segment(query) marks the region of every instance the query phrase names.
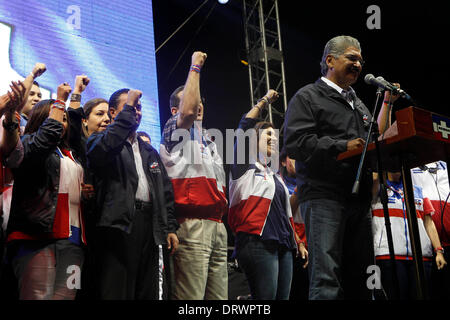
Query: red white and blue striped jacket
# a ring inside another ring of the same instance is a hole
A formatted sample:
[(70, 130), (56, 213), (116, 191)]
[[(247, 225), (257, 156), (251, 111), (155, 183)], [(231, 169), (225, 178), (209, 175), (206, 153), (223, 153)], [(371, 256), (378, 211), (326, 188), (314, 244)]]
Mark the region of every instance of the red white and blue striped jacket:
[(223, 215), (227, 213), (228, 209), (228, 202), (226, 198), (226, 187), (225, 172), (223, 168), (223, 162), (214, 142), (200, 128), (200, 133), (196, 136), (195, 127), (189, 131), (190, 140), (182, 143), (174, 143), (170, 140), (173, 132), (176, 128), (176, 124), (177, 114), (169, 119), (164, 128), (164, 138), (160, 147), (160, 156), (172, 182), (174, 192), (175, 204), (175, 214), (177, 219), (180, 223), (187, 218), (191, 218), (206, 219), (221, 222)]

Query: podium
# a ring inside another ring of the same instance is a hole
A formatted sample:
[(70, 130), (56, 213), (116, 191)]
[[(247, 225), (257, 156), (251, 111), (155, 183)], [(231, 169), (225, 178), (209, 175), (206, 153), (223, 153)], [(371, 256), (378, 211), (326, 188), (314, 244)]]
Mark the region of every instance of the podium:
[[(412, 182), (410, 169), (436, 161), (443, 160), (450, 164), (450, 118), (439, 114), (415, 107), (409, 107), (396, 112), (396, 122), (378, 138), (383, 168), (388, 171), (402, 173), (409, 234), (414, 262), (417, 288), (417, 295), (419, 299), (426, 299), (428, 295), (425, 284), (423, 260), (419, 235)], [(373, 142), (368, 145), (367, 150), (365, 168), (377, 169), (377, 161), (375, 143)], [(345, 152), (338, 155), (337, 160), (344, 161), (360, 155), (363, 149), (359, 149)], [(450, 180), (449, 166), (447, 172)]]

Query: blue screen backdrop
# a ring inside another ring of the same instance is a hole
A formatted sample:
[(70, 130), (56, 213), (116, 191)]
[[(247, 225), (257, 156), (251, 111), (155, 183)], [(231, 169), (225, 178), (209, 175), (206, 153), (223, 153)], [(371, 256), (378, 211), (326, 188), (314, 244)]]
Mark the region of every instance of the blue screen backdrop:
[(13, 1), (0, 1), (0, 94), (5, 93), (11, 80), (22, 79), (29, 74), (36, 62), (46, 63), (47, 71), (37, 79), (43, 90), (44, 99), (53, 96), (59, 83), (69, 82), (73, 88), (75, 75), (86, 74), (91, 81), (82, 97), (82, 104), (93, 98), (101, 97), (107, 100), (114, 91), (121, 88), (135, 88), (143, 91), (142, 103), (143, 117), (139, 130), (147, 132), (151, 136), (153, 145), (158, 146), (160, 142), (160, 125), (153, 25), (152, 1), (134, 0), (122, 1), (116, 0), (15, 0)]

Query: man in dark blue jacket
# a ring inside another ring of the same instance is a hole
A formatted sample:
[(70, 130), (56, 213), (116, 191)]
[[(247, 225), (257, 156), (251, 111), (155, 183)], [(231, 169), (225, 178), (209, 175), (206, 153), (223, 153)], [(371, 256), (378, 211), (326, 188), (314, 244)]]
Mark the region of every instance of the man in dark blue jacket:
[(139, 90), (120, 89), (112, 95), (109, 102), (109, 110), (114, 121), (105, 131), (91, 135), (87, 142), (87, 155), (89, 167), (94, 172), (94, 187), (96, 191), (97, 220), (96, 225), (94, 247), (95, 256), (94, 261), (97, 277), (97, 299), (162, 299), (160, 276), (162, 261), (162, 246), (166, 246), (174, 252), (179, 244), (175, 232), (179, 226), (174, 216), (174, 206), (172, 185), (158, 154), (152, 146), (137, 137), (136, 130), (140, 123), (142, 114), (139, 100), (142, 94)]
[(350, 86), (357, 81), (363, 65), (359, 41), (349, 36), (340, 36), (332, 39), (326, 44), (321, 62), (322, 76), (319, 80), (300, 89), (290, 101), (285, 120), (284, 142), (288, 155), (296, 161), (297, 182), (301, 212), (305, 222), (309, 256), (309, 278), (310, 284), (309, 299), (333, 299), (354, 298), (361, 299), (370, 298), (372, 292), (366, 287), (367, 267), (374, 264), (373, 249), (371, 230), (370, 200), (371, 173), (364, 171), (360, 191), (357, 197), (351, 197), (352, 185), (355, 179), (358, 165), (357, 161), (348, 162), (337, 161), (338, 154), (345, 151), (361, 148), (367, 136), (371, 114)]

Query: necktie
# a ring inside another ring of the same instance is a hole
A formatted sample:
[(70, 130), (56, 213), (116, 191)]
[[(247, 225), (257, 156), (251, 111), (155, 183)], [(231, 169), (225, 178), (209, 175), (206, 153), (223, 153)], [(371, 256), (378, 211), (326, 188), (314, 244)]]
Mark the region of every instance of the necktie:
[(353, 101), (355, 97), (354, 92), (351, 90), (343, 90), (341, 93), (345, 99), (349, 102), (353, 102)]

